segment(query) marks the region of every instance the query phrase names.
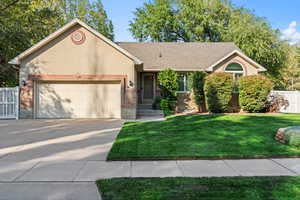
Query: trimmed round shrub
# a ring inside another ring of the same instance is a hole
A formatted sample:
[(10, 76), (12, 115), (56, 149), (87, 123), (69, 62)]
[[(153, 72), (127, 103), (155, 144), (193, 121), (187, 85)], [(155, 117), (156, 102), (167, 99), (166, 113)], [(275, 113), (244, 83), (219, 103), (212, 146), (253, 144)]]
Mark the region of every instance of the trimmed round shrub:
[(273, 84), (271, 80), (268, 78), (264, 76), (260, 75), (250, 75), (252, 76), (248, 76), (242, 77), (239, 81), (239, 99), (240, 105), (243, 110), (243, 111), (250, 112), (260, 112), (264, 110), (267, 106), (268, 95), (273, 88)]
[(204, 86), (205, 98), (208, 111), (212, 112), (213, 113), (219, 113), (228, 112), (228, 111), (230, 107), (230, 101), (232, 97), (232, 93), (234, 85), (233, 76), (231, 75), (233, 74), (221, 72), (223, 73), (214, 73), (206, 77)]

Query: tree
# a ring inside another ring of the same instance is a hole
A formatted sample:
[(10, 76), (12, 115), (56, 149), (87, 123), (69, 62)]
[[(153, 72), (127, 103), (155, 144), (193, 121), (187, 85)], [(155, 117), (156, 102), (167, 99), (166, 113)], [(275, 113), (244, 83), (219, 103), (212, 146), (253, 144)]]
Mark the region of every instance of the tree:
[(10, 0), (1, 0), (0, 15), (0, 83), (0, 87), (8, 87), (17, 85), (18, 75), (17, 77), (18, 68), (10, 65), (8, 65), (8, 61), (18, 54), (23, 51), (49, 34), (50, 32), (56, 30), (53, 26), (56, 21), (57, 12), (53, 9), (54, 1), (50, 0), (46, 1), (38, 0), (33, 1), (29, 0), (16, 1)]
[(286, 65), (283, 69), (281, 75), (282, 73), (283, 80), (284, 80), (287, 87), (285, 88), (292, 90), (298, 89), (298, 85), (300, 84), (300, 50), (295, 47), (289, 47), (288, 50), (288, 58), (286, 64)]
[(0, 11), (0, 87), (14, 86), (18, 84), (18, 68), (7, 64), (9, 60), (30, 47), (74, 18), (77, 17), (79, 18), (109, 38), (113, 40), (113, 27), (111, 22), (107, 17), (106, 13), (100, 0), (94, 1), (91, 3), (87, 0), (8, 0), (1, 0)]
[(176, 41), (180, 37), (174, 30), (176, 21), (175, 18), (175, 14), (171, 4), (169, 0), (155, 0), (155, 3), (145, 3), (143, 8), (138, 8), (136, 9), (134, 22), (131, 22), (130, 25), (131, 26), (130, 30), (135, 38), (139, 40), (140, 42), (148, 40), (156, 41), (160, 42), (165, 41)]
[(75, 18), (77, 18), (83, 21), (108, 38), (112, 40), (114, 39), (113, 29), (113, 25), (111, 20), (109, 20), (106, 11), (105, 11), (102, 3), (101, 0), (96, 0), (92, 1), (88, 0), (60, 0), (59, 7), (60, 13), (61, 11), (60, 20), (60, 24), (63, 25), (72, 20)]
[(154, 0), (145, 3), (143, 7), (136, 9), (135, 18), (130, 23), (130, 30), (134, 38), (140, 41), (151, 41), (160, 42), (164, 41), (203, 42), (233, 42), (247, 55), (268, 69), (267, 74), (274, 79), (281, 79), (280, 69), (281, 71), (287, 58), (287, 54), (284, 42), (280, 40), (279, 34), (279, 30), (273, 30), (266, 19), (255, 16), (252, 12), (246, 9), (232, 5), (230, 1), (222, 0), (179, 0), (175, 1), (167, 0)]

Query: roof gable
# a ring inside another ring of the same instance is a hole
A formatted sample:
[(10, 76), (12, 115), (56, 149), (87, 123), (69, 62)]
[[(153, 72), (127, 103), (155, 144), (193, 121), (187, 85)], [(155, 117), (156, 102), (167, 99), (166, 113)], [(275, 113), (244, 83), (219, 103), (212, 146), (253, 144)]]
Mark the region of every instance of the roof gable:
[(145, 43), (129, 42), (120, 42), (119, 45), (128, 51), (132, 54), (136, 56), (144, 62), (144, 71), (159, 71), (167, 68), (171, 68), (177, 71), (197, 71), (202, 70), (209, 71), (213, 71), (214, 67), (234, 54), (237, 54), (255, 66), (261, 71), (265, 71), (267, 70), (260, 65), (244, 54), (242, 52), (234, 43), (230, 42), (188, 42), (184, 43), (180, 42), (149, 42)]
[(143, 62), (136, 57), (131, 54), (127, 51), (104, 36), (83, 22), (78, 19), (75, 19), (70, 22), (59, 29), (33, 46), (20, 54), (14, 58), (10, 61), (9, 60), (9, 64), (17, 65), (20, 64), (21, 60), (26, 57), (30, 55), (49, 43), (50, 42), (61, 35), (72, 27), (78, 24), (83, 27), (108, 44), (135, 62), (135, 64), (142, 64)]
[(221, 63), (232, 56), (236, 54), (237, 55), (241, 57), (254, 66), (257, 67), (259, 72), (262, 72), (267, 71), (266, 69), (256, 62), (250, 58), (240, 51), (236, 50), (233, 51), (226, 55), (222, 58), (220, 59), (209, 67), (207, 70), (208, 71), (214, 71), (214, 68)]

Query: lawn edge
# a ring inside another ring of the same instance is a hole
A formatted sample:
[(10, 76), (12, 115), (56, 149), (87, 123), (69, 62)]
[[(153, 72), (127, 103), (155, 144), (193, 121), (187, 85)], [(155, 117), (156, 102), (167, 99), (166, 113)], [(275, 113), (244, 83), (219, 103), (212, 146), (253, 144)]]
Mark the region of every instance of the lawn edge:
[(283, 155), (285, 156), (274, 156), (270, 157), (266, 156), (248, 157), (222, 157), (218, 158), (206, 157), (167, 157), (160, 157), (154, 158), (156, 157), (142, 158), (130, 158), (132, 157), (126, 158), (116, 158), (110, 159), (112, 158), (107, 158), (106, 161), (148, 161), (166, 161), (183, 160), (181, 161), (190, 160), (243, 160), (262, 159), (283, 159), (300, 158), (300, 155), (293, 156), (289, 156)]

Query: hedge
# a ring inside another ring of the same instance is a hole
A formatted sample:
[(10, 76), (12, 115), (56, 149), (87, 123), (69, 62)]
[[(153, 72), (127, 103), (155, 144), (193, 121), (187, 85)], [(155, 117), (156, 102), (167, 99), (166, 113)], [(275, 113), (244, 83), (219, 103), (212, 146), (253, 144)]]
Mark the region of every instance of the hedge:
[(239, 99), (240, 105), (243, 110), (243, 111), (250, 112), (260, 112), (264, 110), (266, 108), (267, 104), (268, 96), (274, 85), (270, 79), (264, 76), (260, 75), (252, 75), (250, 76), (246, 76), (241, 78), (238, 83), (239, 87)]
[(206, 103), (208, 111), (215, 113), (219, 113), (228, 112), (230, 106), (229, 104), (232, 97), (232, 93), (234, 85), (233, 78), (232, 74), (227, 73), (223, 72), (219, 73), (218, 72), (210, 75), (206, 77), (205, 82), (204, 88)]

